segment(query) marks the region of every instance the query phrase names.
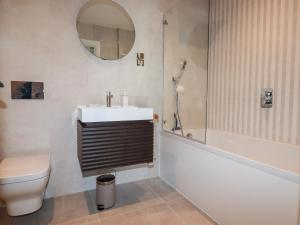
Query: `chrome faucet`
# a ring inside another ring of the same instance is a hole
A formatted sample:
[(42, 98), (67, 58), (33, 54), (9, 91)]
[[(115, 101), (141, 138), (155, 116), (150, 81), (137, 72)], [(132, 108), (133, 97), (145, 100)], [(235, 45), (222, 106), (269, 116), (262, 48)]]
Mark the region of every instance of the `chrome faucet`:
[(106, 104), (107, 107), (111, 107), (111, 101), (113, 97), (113, 96), (110, 91), (109, 91), (106, 97), (106, 101), (107, 99)]

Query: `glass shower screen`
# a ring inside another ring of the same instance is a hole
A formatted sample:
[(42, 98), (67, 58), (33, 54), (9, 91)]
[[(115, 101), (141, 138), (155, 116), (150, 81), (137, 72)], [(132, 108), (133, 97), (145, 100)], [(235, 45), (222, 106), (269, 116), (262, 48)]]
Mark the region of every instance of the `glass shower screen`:
[(179, 2), (171, 9), (165, 13), (164, 18), (164, 99), (163, 128), (164, 130), (184, 137), (205, 143), (206, 139), (207, 85), (208, 74), (209, 22), (209, 0), (185, 0)]

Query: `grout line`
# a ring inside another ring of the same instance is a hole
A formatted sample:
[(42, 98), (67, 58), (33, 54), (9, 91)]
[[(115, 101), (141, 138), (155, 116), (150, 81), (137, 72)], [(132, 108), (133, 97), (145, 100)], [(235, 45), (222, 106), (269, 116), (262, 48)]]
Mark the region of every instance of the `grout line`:
[(97, 215), (100, 221), (100, 222), (104, 219), (109, 219), (114, 217), (123, 216), (137, 212), (140, 212), (147, 209), (152, 208), (153, 208), (160, 205), (165, 204), (164, 202), (160, 202), (158, 203), (144, 207), (136, 209), (131, 210), (124, 213), (122, 213), (122, 212), (111, 215), (108, 215), (101, 219), (101, 213), (96, 213), (99, 215)]
[[(167, 200), (158, 194), (151, 186), (147, 184), (147, 185), (150, 189), (152, 192), (153, 193), (157, 195), (158, 197), (162, 199), (164, 203), (168, 203), (167, 204), (183, 198), (185, 197), (183, 196), (174, 189), (170, 186), (167, 184), (171, 189), (173, 189), (173, 191), (179, 194), (179, 197), (177, 198), (172, 199), (168, 200)], [(166, 185), (166, 183), (159, 178), (161, 182), (165, 183)]]
[(166, 203), (170, 204), (168, 203), (174, 203), (175, 201), (182, 200), (182, 199), (187, 200), (186, 198), (179, 193), (176, 191), (176, 193), (178, 193), (179, 197), (177, 198), (172, 199), (168, 200), (166, 200)]
[(174, 215), (180, 219), (178, 220), (181, 220), (185, 225), (189, 225), (190, 224), (186, 222), (188, 221), (184, 221), (186, 220), (178, 214), (167, 202), (167, 207), (174, 213), (172, 214), (176, 214)]
[(185, 195), (172, 185), (167, 182), (167, 181), (161, 179), (163, 178), (160, 178), (160, 179), (171, 187), (175, 190), (185, 199), (197, 209), (201, 212), (202, 212), (203, 215), (211, 221), (213, 225), (220, 225), (219, 223), (214, 220), (214, 219), (210, 217), (208, 213), (207, 213), (199, 207), (191, 200), (187, 197)]
[(164, 201), (165, 201), (160, 195), (160, 194), (155, 191), (146, 181), (151, 179), (146, 179), (145, 181), (144, 179), (145, 186), (147, 186), (150, 191), (155, 195), (160, 198)]
[[(186, 225), (188, 225), (188, 223), (172, 208), (170, 204), (171, 204), (178, 200), (183, 199), (185, 200), (198, 210), (200, 211), (198, 212), (202, 214), (209, 223), (208, 225), (218, 225), (217, 223), (213, 221), (210, 217), (201, 210), (194, 206), (194, 204), (192, 203), (187, 199), (180, 193), (175, 189), (160, 178), (157, 178), (163, 183), (164, 183), (174, 190), (174, 192), (176, 192), (178, 193), (180, 197), (174, 199), (168, 200), (168, 201), (162, 198), (168, 207), (179, 217), (183, 220)], [(150, 185), (147, 184), (151, 190), (152, 190), (154, 194), (155, 192)]]
[[(145, 183), (152, 193), (161, 199), (163, 202), (168, 204), (168, 202), (172, 202), (176, 200), (180, 199), (184, 196), (180, 195), (180, 197), (173, 199), (167, 200), (163, 197), (157, 192), (148, 184), (145, 182)], [(167, 183), (163, 182), (158, 176), (158, 179), (162, 182), (166, 184)], [(173, 190), (178, 193), (174, 188)], [(171, 186), (170, 187), (171, 189)]]
[(158, 176), (158, 178), (160, 181), (161, 182), (165, 184), (175, 192), (179, 194), (179, 197), (174, 199), (167, 200), (161, 196), (160, 195), (160, 194), (155, 191), (150, 185), (146, 183), (146, 184), (151, 190), (154, 194), (158, 195), (158, 197), (160, 197), (163, 201), (163, 202), (167, 203), (175, 201), (183, 198), (185, 199), (183, 195), (182, 196), (179, 192), (178, 193), (175, 189), (165, 182), (160, 178)]
[(97, 218), (97, 222), (101, 225), (102, 225), (102, 221), (99, 215), (97, 214), (96, 213)]
[[(204, 218), (207, 221), (203, 221), (205, 222), (205, 225), (219, 225), (217, 224), (209, 217), (201, 210), (200, 210), (193, 205), (190, 201), (184, 198), (184, 200), (185, 200), (194, 207), (196, 212), (200, 213)], [(175, 201), (176, 200), (172, 201), (169, 203), (167, 203), (168, 207), (177, 215), (183, 220), (184, 220), (185, 223), (188, 224), (183, 217), (178, 214), (172, 207), (170, 204), (171, 203)]]
[(61, 195), (62, 200), (61, 198), (62, 204), (61, 208), (62, 206), (62, 212), (60, 216), (59, 217), (63, 218), (60, 220), (64, 221), (62, 222), (65, 223), (64, 219), (65, 220), (64, 218), (65, 214), (65, 196), (67, 195), (63, 195), (62, 197)]

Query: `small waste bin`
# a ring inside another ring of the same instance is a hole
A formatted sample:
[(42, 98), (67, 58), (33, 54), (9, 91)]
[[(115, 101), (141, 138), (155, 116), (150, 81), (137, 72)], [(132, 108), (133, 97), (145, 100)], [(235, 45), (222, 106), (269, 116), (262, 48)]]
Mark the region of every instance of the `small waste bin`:
[(101, 210), (113, 207), (115, 203), (115, 175), (109, 174), (105, 174), (107, 175), (102, 175), (97, 177), (96, 192), (96, 201), (98, 210)]

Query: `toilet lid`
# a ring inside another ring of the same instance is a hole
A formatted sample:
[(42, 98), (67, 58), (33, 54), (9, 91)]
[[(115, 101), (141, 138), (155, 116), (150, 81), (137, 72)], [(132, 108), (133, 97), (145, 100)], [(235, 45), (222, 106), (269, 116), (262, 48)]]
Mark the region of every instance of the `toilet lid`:
[(3, 159), (0, 163), (0, 185), (3, 184), (15, 183), (28, 181), (42, 178), (49, 175), (50, 169), (50, 154), (44, 154), (42, 155), (27, 156), (19, 157), (15, 157), (7, 158)]

